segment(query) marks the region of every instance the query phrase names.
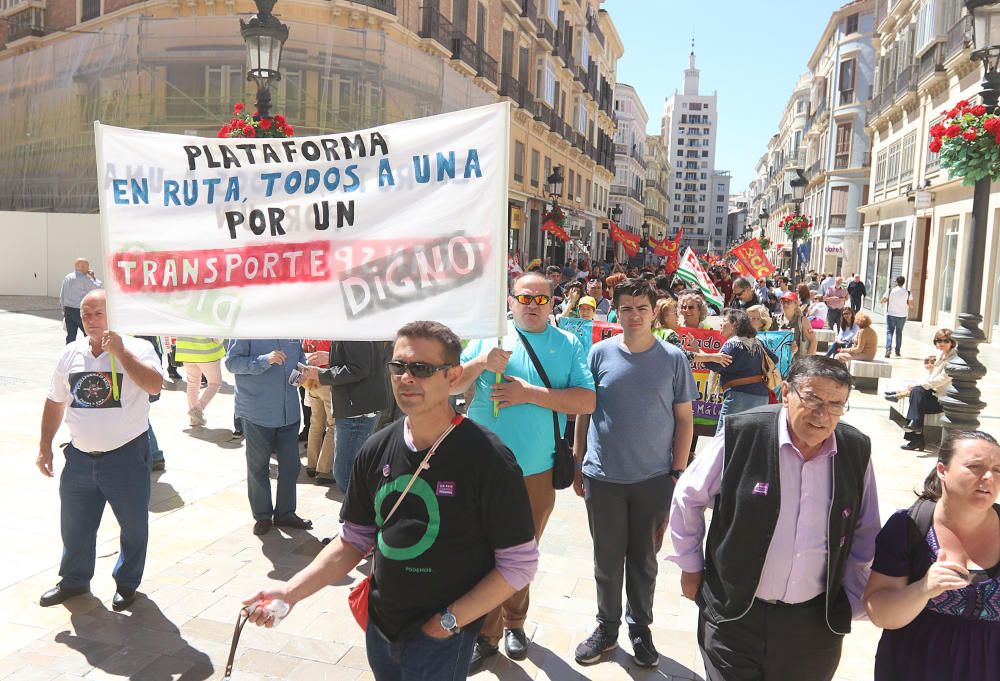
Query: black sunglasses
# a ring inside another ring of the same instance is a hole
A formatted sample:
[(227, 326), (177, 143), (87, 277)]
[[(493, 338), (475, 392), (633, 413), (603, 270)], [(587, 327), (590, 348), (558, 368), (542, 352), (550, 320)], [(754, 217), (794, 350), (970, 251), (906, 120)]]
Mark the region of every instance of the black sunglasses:
[(422, 379), (430, 377), (439, 371), (446, 370), (456, 365), (451, 364), (435, 365), (423, 362), (405, 362), (394, 360), (386, 363), (387, 369), (392, 376), (401, 376), (408, 371), (412, 377)]

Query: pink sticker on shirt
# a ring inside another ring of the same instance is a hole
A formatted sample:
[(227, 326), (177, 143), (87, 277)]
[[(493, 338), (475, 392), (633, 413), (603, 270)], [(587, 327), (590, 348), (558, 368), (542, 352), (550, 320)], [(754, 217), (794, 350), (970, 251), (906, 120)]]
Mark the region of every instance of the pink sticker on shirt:
[(756, 495), (766, 496), (769, 488), (769, 484), (765, 482), (757, 482), (751, 494)]

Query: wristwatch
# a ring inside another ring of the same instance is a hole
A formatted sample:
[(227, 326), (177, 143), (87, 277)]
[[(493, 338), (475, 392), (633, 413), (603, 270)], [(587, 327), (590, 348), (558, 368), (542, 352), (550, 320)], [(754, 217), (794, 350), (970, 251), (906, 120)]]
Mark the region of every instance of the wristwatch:
[(440, 626), (451, 635), (453, 635), (460, 633), (460, 627), (458, 626), (456, 618), (449, 608), (447, 608), (441, 612)]

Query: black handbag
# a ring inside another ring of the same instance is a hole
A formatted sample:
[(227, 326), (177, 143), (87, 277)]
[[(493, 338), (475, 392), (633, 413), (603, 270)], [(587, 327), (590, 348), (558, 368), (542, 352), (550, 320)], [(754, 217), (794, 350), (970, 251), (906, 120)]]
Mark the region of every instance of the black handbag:
[[(553, 428), (555, 445), (554, 464), (552, 471), (553, 487), (558, 490), (568, 488), (573, 484), (574, 476), (574, 462), (571, 449), (560, 432), (559, 427), (557, 413), (552, 410)], [(552, 386), (542, 365), (529, 342), (522, 332), (516, 329), (534, 366), (546, 388), (552, 389)]]

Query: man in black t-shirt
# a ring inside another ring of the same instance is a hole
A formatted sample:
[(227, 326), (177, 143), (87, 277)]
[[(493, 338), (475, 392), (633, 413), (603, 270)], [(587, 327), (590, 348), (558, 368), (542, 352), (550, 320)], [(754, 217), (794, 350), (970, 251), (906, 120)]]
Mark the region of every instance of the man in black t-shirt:
[[(457, 670), (467, 671), (473, 647), (485, 615), (530, 582), (537, 568), (538, 552), (523, 474), (509, 449), (489, 430), (455, 413), (447, 398), (462, 376), (460, 340), (450, 329), (436, 322), (412, 322), (399, 330), (389, 368), (394, 396), (406, 417), (370, 437), (357, 456), (341, 516), (344, 530), (311, 563), (281, 588), (263, 591), (244, 602), (248, 604), (283, 600), (290, 606), (346, 576), (370, 550), (374, 550), (366, 642), (370, 667), (377, 680), (401, 678), (453, 679)], [(258, 607), (250, 617), (259, 626), (274, 626), (274, 615)], [(393, 515), (392, 510), (415, 475), (416, 479)], [(419, 466), (435, 443), (437, 447), (424, 470)]]

